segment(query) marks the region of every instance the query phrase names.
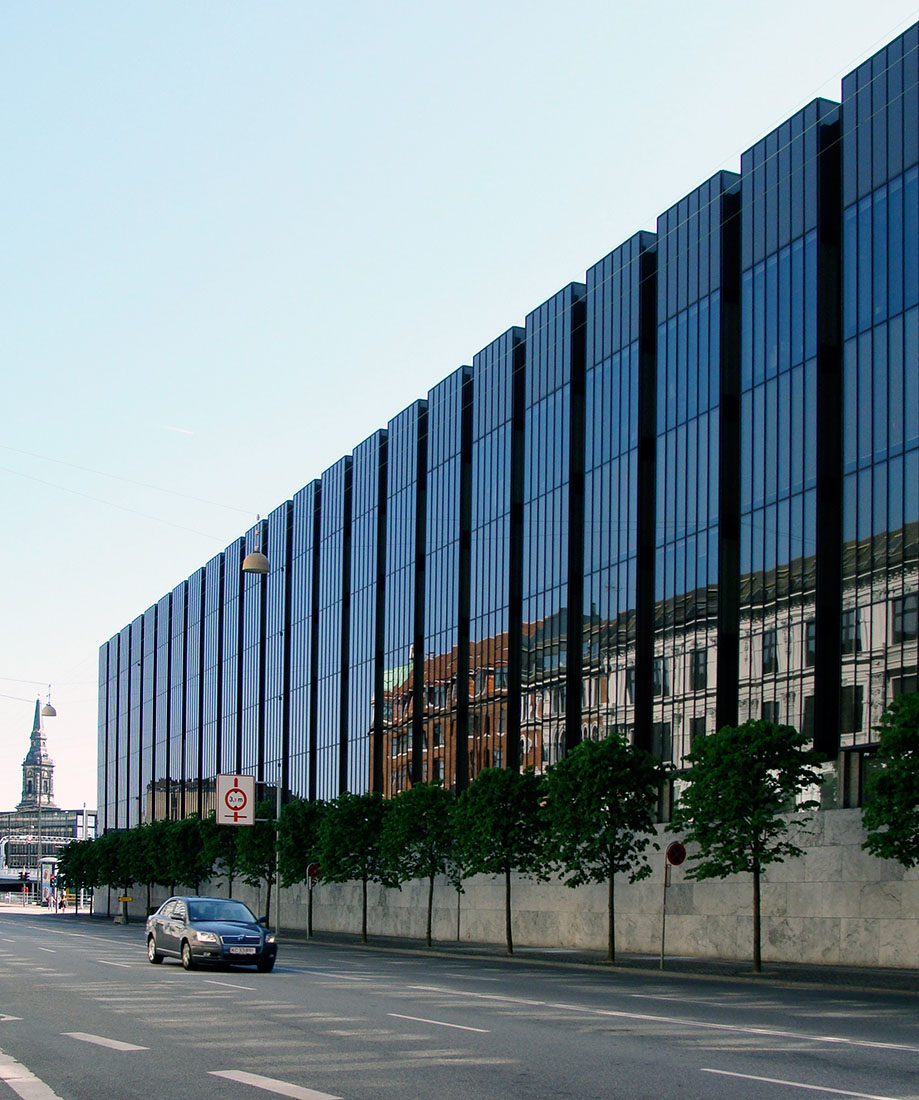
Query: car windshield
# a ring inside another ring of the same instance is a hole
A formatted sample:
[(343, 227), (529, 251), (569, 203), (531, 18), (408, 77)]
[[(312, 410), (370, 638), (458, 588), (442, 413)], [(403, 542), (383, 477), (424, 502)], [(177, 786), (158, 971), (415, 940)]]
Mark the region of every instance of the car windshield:
[(255, 922), (255, 917), (245, 904), (231, 900), (195, 900), (188, 902), (189, 921), (210, 921)]

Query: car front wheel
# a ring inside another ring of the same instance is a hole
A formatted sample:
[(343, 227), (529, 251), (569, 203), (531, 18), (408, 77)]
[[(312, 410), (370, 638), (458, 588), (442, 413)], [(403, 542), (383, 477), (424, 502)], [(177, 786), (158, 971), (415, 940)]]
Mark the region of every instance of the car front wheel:
[(196, 964), (192, 954), (191, 948), (188, 940), (182, 942), (181, 951), (181, 960), (183, 968), (190, 971), (196, 968)]
[(275, 959), (271, 957), (258, 960), (256, 965), (259, 972), (266, 973), (271, 972), (275, 963)]
[(154, 936), (152, 934), (148, 937), (147, 946), (148, 961), (153, 964), (159, 964), (163, 962), (163, 955), (157, 950)]

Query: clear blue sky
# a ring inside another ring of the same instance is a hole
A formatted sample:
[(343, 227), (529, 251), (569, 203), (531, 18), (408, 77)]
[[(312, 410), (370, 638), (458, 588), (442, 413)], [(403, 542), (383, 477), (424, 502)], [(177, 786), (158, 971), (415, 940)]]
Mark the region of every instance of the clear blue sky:
[(96, 806), (97, 647), (265, 514), (536, 306), (720, 168), (738, 169), (740, 152), (817, 94), (838, 99), (840, 77), (919, 17), (916, 5), (888, 0), (603, 3), (596, 0), (446, 3), (285, 0), (47, 2), (0, 6), (0, 131), (3, 226), (0, 253), (2, 596), (0, 652), (0, 811), (17, 803), (36, 693), (50, 683), (58, 717), (46, 724), (59, 806)]

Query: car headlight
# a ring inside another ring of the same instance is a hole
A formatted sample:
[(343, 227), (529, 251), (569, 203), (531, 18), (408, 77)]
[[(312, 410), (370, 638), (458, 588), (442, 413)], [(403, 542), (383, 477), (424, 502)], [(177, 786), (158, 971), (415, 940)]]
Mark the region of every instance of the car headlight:
[(215, 933), (206, 931), (198, 931), (196, 934), (199, 943), (219, 944), (219, 938)]
[(270, 944), (275, 943), (276, 938), (274, 934), (267, 934), (265, 937), (265, 943)]

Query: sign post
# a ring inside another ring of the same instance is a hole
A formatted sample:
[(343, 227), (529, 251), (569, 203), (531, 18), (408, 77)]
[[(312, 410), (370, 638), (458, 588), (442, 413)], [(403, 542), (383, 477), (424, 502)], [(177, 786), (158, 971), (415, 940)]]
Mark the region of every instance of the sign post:
[(682, 843), (674, 841), (667, 847), (666, 854), (662, 908), (662, 926), (660, 960), (660, 969), (664, 970), (666, 917), (666, 907), (667, 889), (670, 883), (671, 871), (671, 866), (678, 866), (683, 863), (686, 857), (686, 849)]

